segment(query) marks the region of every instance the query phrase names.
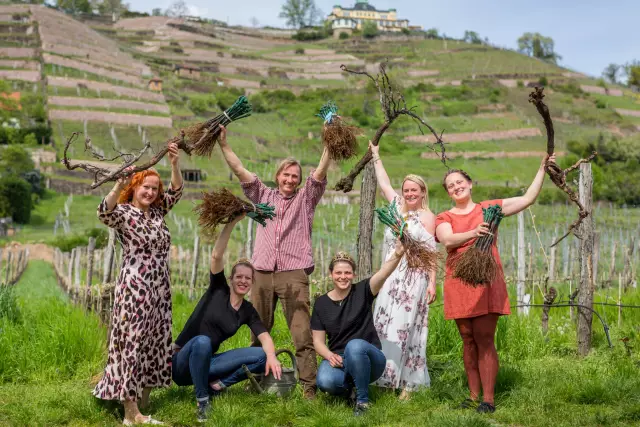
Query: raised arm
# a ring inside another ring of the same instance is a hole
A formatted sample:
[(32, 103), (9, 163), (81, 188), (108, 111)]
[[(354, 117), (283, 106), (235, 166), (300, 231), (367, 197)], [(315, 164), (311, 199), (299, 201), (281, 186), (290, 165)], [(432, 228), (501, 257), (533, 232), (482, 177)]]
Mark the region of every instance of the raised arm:
[(405, 249), (401, 242), (397, 239), (395, 250), (395, 252), (389, 260), (384, 263), (381, 267), (370, 279), (370, 284), (371, 290), (373, 295), (377, 295), (386, 280), (397, 267), (403, 255), (404, 255)]
[(169, 151), (168, 152), (172, 170), (171, 179), (171, 187), (173, 190), (177, 190), (181, 188), (183, 184), (183, 179), (181, 173), (179, 162), (179, 151), (178, 147), (176, 143), (170, 143), (168, 147)]
[(237, 223), (244, 218), (244, 214), (237, 217), (232, 221), (224, 226), (216, 241), (212, 251), (210, 269), (211, 273), (216, 274), (224, 270), (224, 256), (232, 230)]
[(555, 153), (550, 156), (546, 155), (543, 159), (536, 175), (532, 183), (523, 196), (508, 198), (503, 200), (502, 211), (505, 216), (510, 216), (516, 214), (530, 206), (535, 202), (541, 190), (544, 180), (546, 174), (545, 173), (544, 167), (547, 162), (555, 162)]
[(313, 174), (313, 178), (317, 181), (323, 181), (326, 177), (328, 169), (330, 162), (330, 160), (327, 148), (325, 147), (321, 156), (321, 158), (318, 166), (315, 170)]
[(394, 199), (397, 194), (392, 187), (390, 180), (386, 171), (381, 161), (379, 154), (379, 146), (374, 146), (369, 140), (369, 148), (372, 153), (372, 160), (373, 162), (377, 180), (383, 195), (390, 202)]
[[(133, 178), (133, 175), (129, 175), (128, 177), (123, 177), (119, 178), (113, 188), (108, 194), (105, 198), (106, 206), (108, 211), (112, 211), (116, 206), (121, 193), (131, 182)], [(133, 165), (128, 168), (124, 170), (133, 169)]]
[(219, 142), (220, 147), (223, 155), (227, 163), (232, 170), (235, 175), (239, 178), (240, 182), (245, 183), (251, 182), (253, 179), (253, 174), (243, 167), (242, 163), (238, 157), (233, 151), (229, 145), (227, 141), (227, 132), (224, 126), (220, 125), (221, 131)]

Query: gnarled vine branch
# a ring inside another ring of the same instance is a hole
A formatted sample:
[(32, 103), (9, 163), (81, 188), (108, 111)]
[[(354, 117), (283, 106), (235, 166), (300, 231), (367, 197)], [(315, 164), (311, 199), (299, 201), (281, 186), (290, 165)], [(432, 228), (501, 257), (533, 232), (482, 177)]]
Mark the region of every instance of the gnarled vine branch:
[[(580, 201), (578, 195), (572, 188), (568, 186), (566, 179), (568, 174), (578, 168), (580, 164), (590, 162), (598, 154), (595, 151), (585, 159), (581, 159), (569, 168), (563, 170), (554, 162), (547, 162), (545, 165), (545, 170), (556, 187), (563, 191), (578, 208), (578, 217), (574, 222), (570, 224), (566, 233), (550, 246), (552, 247), (556, 245), (573, 232), (576, 237), (580, 238), (580, 236), (576, 235), (575, 230), (590, 213), (584, 207)], [(547, 154), (551, 155), (555, 150), (555, 142), (553, 124), (548, 106), (543, 101), (544, 95), (542, 87), (536, 87), (534, 91), (529, 94), (529, 102), (533, 103), (544, 121), (547, 133)]]
[[(168, 152), (168, 145), (171, 143), (177, 143), (178, 147), (190, 155), (194, 146), (185, 141), (184, 133), (182, 130), (180, 135), (174, 137), (167, 140), (165, 147), (157, 153), (149, 160), (142, 164), (134, 166), (137, 161), (151, 148), (151, 144), (148, 140), (142, 149), (136, 153), (123, 153), (118, 151), (118, 155), (112, 158), (106, 158), (95, 150), (89, 137), (85, 138), (84, 149), (95, 159), (101, 162), (107, 162), (122, 159), (123, 163), (110, 168), (105, 165), (95, 163), (76, 161), (72, 163), (68, 156), (68, 150), (71, 144), (77, 140), (79, 133), (73, 132), (66, 142), (64, 147), (62, 163), (69, 170), (82, 169), (90, 173), (95, 177), (90, 189), (94, 189), (109, 181), (116, 181), (120, 178), (151, 168), (161, 160)], [(132, 169), (124, 171), (131, 166)]]
[[(377, 146), (381, 138), (385, 132), (400, 115), (407, 115), (417, 122), (421, 133), (424, 134), (422, 126), (426, 127), (433, 135), (437, 141), (428, 147), (439, 155), (443, 164), (447, 167), (446, 160), (447, 160), (444, 143), (442, 139), (442, 133), (439, 135), (432, 126), (427, 123), (413, 111), (415, 107), (408, 108), (402, 93), (396, 90), (393, 86), (386, 72), (386, 63), (381, 63), (379, 67), (379, 73), (374, 77), (366, 71), (359, 71), (348, 69), (345, 65), (341, 65), (341, 69), (346, 72), (357, 75), (363, 75), (369, 78), (374, 84), (379, 94), (380, 105), (384, 114), (385, 120), (377, 130), (374, 136), (371, 140), (372, 144)], [(369, 149), (365, 154), (345, 177), (344, 177), (335, 185), (335, 190), (347, 193), (351, 191), (353, 187), (354, 180), (372, 158), (372, 154)]]

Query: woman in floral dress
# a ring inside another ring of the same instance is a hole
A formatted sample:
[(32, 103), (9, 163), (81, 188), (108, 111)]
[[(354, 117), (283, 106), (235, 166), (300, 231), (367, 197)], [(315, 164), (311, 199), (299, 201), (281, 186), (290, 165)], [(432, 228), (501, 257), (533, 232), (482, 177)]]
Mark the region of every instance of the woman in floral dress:
[[(386, 281), (376, 301), (374, 316), (374, 323), (382, 344), (382, 349), (387, 359), (386, 369), (376, 384), (382, 387), (401, 390), (400, 399), (405, 400), (410, 397), (410, 393), (421, 387), (431, 385), (427, 367), (426, 356), (429, 305), (436, 299), (435, 271), (431, 271), (428, 275), (409, 271), (404, 256), (399, 265)], [(407, 175), (403, 182), (400, 196), (395, 192), (380, 159), (378, 148), (370, 143), (377, 180), (386, 199), (390, 202), (395, 200), (407, 223), (407, 232), (415, 239), (435, 250), (435, 215), (428, 209), (428, 191), (424, 180), (416, 175)], [(385, 261), (394, 254), (395, 238), (389, 229), (385, 229), (383, 257)]]
[(181, 197), (183, 184), (180, 170), (177, 144), (169, 144), (169, 156), (172, 168), (171, 187), (165, 192), (156, 170), (146, 170), (124, 179), (120, 179), (98, 207), (98, 217), (104, 224), (115, 229), (123, 248), (122, 267), (116, 283), (107, 365), (102, 378), (93, 391), (96, 397), (106, 400), (117, 400), (123, 402), (125, 411), (124, 425), (160, 423), (149, 416), (145, 417), (139, 411), (138, 402), (146, 406), (151, 388), (171, 386), (171, 342), (172, 312), (168, 258), (170, 246), (170, 233), (163, 218)]

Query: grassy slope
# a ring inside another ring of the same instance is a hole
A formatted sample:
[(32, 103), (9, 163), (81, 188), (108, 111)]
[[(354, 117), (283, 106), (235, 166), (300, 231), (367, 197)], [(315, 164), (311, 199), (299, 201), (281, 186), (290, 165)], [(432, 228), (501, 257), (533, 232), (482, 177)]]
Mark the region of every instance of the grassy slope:
[[(428, 355), (432, 387), (416, 394), (409, 403), (399, 403), (393, 393), (373, 390), (373, 408), (365, 418), (357, 420), (352, 417), (350, 408), (341, 402), (321, 394), (315, 402), (302, 401), (299, 391), (287, 400), (245, 393), (241, 384), (215, 402), (215, 420), (208, 425), (229, 426), (327, 426), (354, 426), (375, 425), (402, 426), (434, 425), (443, 426), (490, 426), (494, 425), (555, 426), (596, 425), (631, 426), (640, 422), (640, 381), (637, 376), (638, 356), (628, 357), (618, 339), (627, 335), (635, 342), (638, 334), (633, 326), (640, 320), (639, 314), (625, 313), (623, 327), (612, 329), (615, 349), (607, 349), (599, 324), (594, 325), (594, 351), (587, 359), (575, 357), (574, 329), (566, 311), (552, 311), (548, 340), (540, 335), (538, 311), (528, 317), (509, 316), (500, 320), (497, 341), (502, 365), (497, 386), (498, 411), (492, 417), (451, 410), (465, 395), (465, 379), (460, 357), (461, 346), (453, 323), (443, 321), (441, 307), (431, 309)], [(106, 330), (97, 326), (97, 319), (66, 303), (58, 288), (49, 265), (33, 261), (15, 288), (18, 299), (23, 323), (14, 324), (1, 317), (0, 349), (3, 353), (0, 374), (0, 423), (7, 425), (117, 425), (120, 419), (113, 410), (99, 404), (90, 394), (89, 378), (103, 369)], [(192, 389), (174, 387), (153, 393), (151, 414), (174, 425), (190, 425), (195, 422)], [(179, 294), (174, 296), (174, 334), (179, 331), (196, 303)], [(277, 347), (289, 347), (290, 340), (281, 314), (276, 320), (274, 337)], [(246, 327), (225, 344), (225, 349), (247, 345), (249, 338)], [(609, 319), (615, 318), (615, 310), (608, 310)], [(627, 296), (636, 302), (640, 298), (636, 294)]]

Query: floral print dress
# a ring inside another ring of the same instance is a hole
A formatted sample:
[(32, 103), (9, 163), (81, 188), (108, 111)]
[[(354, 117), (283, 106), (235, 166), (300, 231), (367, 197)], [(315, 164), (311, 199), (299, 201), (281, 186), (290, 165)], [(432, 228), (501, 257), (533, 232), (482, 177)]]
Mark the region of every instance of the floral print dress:
[(122, 266), (116, 283), (107, 364), (103, 377), (92, 392), (97, 398), (108, 400), (140, 400), (144, 387), (162, 387), (171, 385), (171, 346), (172, 308), (168, 259), (170, 247), (170, 233), (163, 218), (182, 196), (182, 187), (177, 190), (168, 189), (161, 197), (161, 206), (151, 206), (147, 214), (130, 204), (117, 204), (113, 211), (108, 211), (105, 199), (101, 203), (97, 211), (100, 221), (115, 230), (123, 248)]
[[(382, 345), (382, 350), (387, 359), (385, 371), (375, 384), (382, 387), (412, 391), (424, 386), (428, 387), (430, 383), (426, 360), (426, 347), (427, 343), (429, 306), (426, 300), (426, 290), (428, 286), (428, 277), (424, 274), (415, 273), (409, 274), (405, 257), (385, 282), (377, 297), (374, 310), (374, 324)], [(418, 211), (411, 211), (406, 214), (407, 230), (412, 237), (435, 250), (435, 238), (423, 228)], [(396, 239), (388, 227), (384, 235), (384, 260), (388, 260), (394, 253)]]

